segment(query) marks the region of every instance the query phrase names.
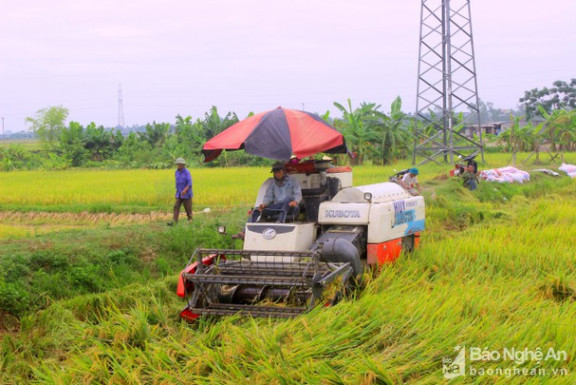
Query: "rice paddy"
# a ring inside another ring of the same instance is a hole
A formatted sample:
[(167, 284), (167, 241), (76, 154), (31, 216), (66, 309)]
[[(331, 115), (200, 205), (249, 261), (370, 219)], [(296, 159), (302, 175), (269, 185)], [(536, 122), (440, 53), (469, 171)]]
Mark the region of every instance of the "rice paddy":
[[(173, 200), (174, 188), (173, 184), (174, 170), (149, 170), (143, 169), (127, 170), (71, 169), (59, 171), (17, 171), (0, 173), (0, 210), (5, 211), (98, 212), (130, 212), (147, 213), (151, 211), (170, 211)], [(259, 187), (264, 180), (271, 176), (267, 168), (246, 167), (229, 169), (223, 168), (207, 168), (191, 169), (193, 183), (195, 209), (249, 206), (253, 203)], [(391, 166), (362, 166), (354, 169), (354, 183), (358, 185), (383, 182), (396, 171), (409, 167), (409, 162), (402, 162)], [(447, 174), (449, 168), (439, 165), (425, 165), (419, 178), (424, 183), (442, 174)], [(510, 154), (486, 154), (487, 162), (484, 168), (504, 166), (510, 159)], [(576, 162), (576, 154), (565, 154), (566, 162)], [(519, 165), (518, 167), (529, 169), (552, 166)], [(527, 154), (518, 154), (519, 161), (527, 157)]]
[[(32, 273), (31, 266), (43, 274), (34, 276), (37, 288), (22, 286), (21, 293), (37, 293), (45, 302), (29, 302), (37, 308), (16, 318), (0, 312), (2, 341), (0, 345), (0, 383), (90, 384), (445, 384), (571, 384), (576, 382), (576, 328), (576, 264), (573, 241), (576, 236), (576, 182), (568, 178), (533, 174), (532, 181), (525, 185), (483, 184), (473, 193), (460, 187), (458, 181), (441, 177), (448, 170), (440, 166), (427, 165), (420, 168), (427, 206), (427, 229), (418, 250), (385, 267), (364, 291), (332, 308), (321, 308), (292, 320), (229, 318), (204, 320), (195, 325), (180, 322), (177, 316), (184, 304), (174, 294), (178, 269), (196, 246), (221, 247), (227, 240), (214, 234), (215, 224), (240, 226), (262, 180), (269, 176), (268, 169), (192, 169), (195, 186), (195, 210), (212, 207), (211, 213), (198, 216), (193, 224), (170, 229), (164, 225), (172, 203), (172, 171), (134, 170), (130, 171), (74, 170), (58, 172), (17, 172), (0, 174), (0, 223), (15, 232), (0, 244), (0, 266), (27, 277)], [(476, 347), (492, 351), (510, 349), (566, 352), (566, 359), (514, 362), (506, 359), (467, 361), (467, 374), (449, 381), (443, 376), (443, 364), (456, 357), (456, 346)], [(88, 262), (109, 263), (114, 275), (98, 269), (101, 286), (73, 292), (80, 276), (57, 267), (68, 262), (67, 270), (76, 267), (83, 253), (90, 256), (82, 271), (93, 271)], [(355, 167), (355, 185), (384, 181), (396, 167)], [(509, 155), (487, 154), (489, 167), (506, 165)], [(12, 293), (6, 289), (17, 278), (6, 276), (0, 282), (0, 296)], [(60, 276), (61, 295), (44, 283)], [(496, 372), (496, 368), (526, 370), (530, 375)], [(24, 195), (32, 178), (35, 194)], [(140, 275), (122, 275), (126, 269)], [(47, 233), (29, 228), (52, 229)]]
[[(0, 208), (21, 211), (33, 209), (39, 211), (76, 211), (80, 210), (117, 212), (144, 211), (161, 209), (169, 210), (173, 203), (174, 191), (174, 170), (95, 170), (35, 171), (18, 171), (7, 173), (0, 173)], [(266, 169), (258, 168), (239, 168), (232, 171), (225, 169), (204, 169), (192, 170), (196, 205), (210, 207), (228, 207), (245, 204), (254, 200), (254, 193), (265, 178), (269, 176)]]

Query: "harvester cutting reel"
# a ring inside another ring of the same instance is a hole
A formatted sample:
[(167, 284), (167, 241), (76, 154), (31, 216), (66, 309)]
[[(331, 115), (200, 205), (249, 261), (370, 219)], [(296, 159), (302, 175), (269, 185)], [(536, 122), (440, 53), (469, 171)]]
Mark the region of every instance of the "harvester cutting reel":
[(353, 266), (348, 262), (328, 262), (323, 260), (321, 250), (298, 252), (197, 249), (181, 275), (178, 286), (178, 295), (187, 298), (187, 306), (181, 313), (182, 318), (193, 321), (202, 315), (214, 315), (219, 316), (235, 314), (249, 315), (257, 317), (278, 317), (287, 318), (299, 315), (319, 305), (328, 306), (335, 304), (346, 292), (355, 273)]

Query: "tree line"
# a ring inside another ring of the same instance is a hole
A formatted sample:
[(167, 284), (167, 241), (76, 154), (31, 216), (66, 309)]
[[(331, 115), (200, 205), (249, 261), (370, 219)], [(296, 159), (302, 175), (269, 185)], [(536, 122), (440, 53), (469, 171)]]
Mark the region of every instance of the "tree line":
[[(185, 157), (193, 167), (202, 164), (201, 150), (204, 143), (240, 120), (234, 112), (221, 114), (215, 105), (201, 117), (195, 119), (190, 116), (176, 115), (174, 123), (148, 123), (142, 131), (123, 134), (119, 129), (110, 129), (91, 123), (85, 126), (73, 121), (66, 124), (69, 111), (62, 105), (39, 110), (34, 116), (27, 119), (41, 142), (41, 148), (35, 151), (29, 151), (18, 145), (0, 147), (0, 170), (25, 169), (62, 169), (70, 167), (153, 168), (170, 168), (177, 157)], [(331, 117), (329, 111), (320, 116), (342, 133), (346, 139), (349, 150), (357, 156), (349, 161), (353, 164), (367, 163), (386, 165), (411, 156), (418, 132), (429, 132), (431, 127), (418, 118), (402, 111), (402, 101), (398, 96), (385, 112), (380, 104), (364, 102), (355, 107), (349, 99), (344, 103), (333, 103), (342, 117)], [(513, 126), (499, 135), (487, 137), (495, 151), (511, 152), (534, 151), (537, 159), (543, 145), (548, 145), (552, 151), (576, 151), (576, 78), (569, 82), (554, 81), (554, 87), (530, 90), (520, 99), (522, 109), (528, 119), (525, 125), (519, 111), (508, 116)], [(241, 151), (227, 152), (206, 166), (268, 165), (269, 160), (258, 158)], [(479, 111), (483, 119), (504, 120), (503, 111), (495, 108), (491, 103), (480, 102)], [(455, 120), (462, 121), (462, 111)]]
[[(202, 163), (202, 147), (205, 142), (240, 120), (234, 112), (221, 114), (215, 105), (200, 118), (177, 115), (174, 123), (148, 123), (142, 132), (131, 132), (125, 136), (119, 129), (110, 129), (91, 123), (85, 126), (73, 121), (65, 123), (69, 112), (64, 106), (54, 106), (39, 111), (28, 120), (41, 143), (41, 149), (31, 152), (16, 145), (0, 148), (0, 167), (5, 170), (20, 168), (33, 168), (62, 169), (70, 167), (162, 168), (171, 167), (175, 158), (184, 157), (195, 167)], [(361, 103), (358, 107), (352, 108), (352, 102), (348, 100), (345, 107), (339, 103), (333, 103), (343, 114), (343, 118), (333, 118), (328, 111), (322, 117), (345, 135), (350, 151), (358, 155), (352, 162), (359, 164), (367, 160), (380, 164), (386, 164), (410, 155), (413, 138), (411, 127), (412, 118), (401, 110), (401, 99), (397, 98), (392, 104), (389, 113), (382, 112), (382, 106), (374, 103)], [(206, 166), (267, 165), (270, 161), (247, 154), (243, 151), (227, 152)]]

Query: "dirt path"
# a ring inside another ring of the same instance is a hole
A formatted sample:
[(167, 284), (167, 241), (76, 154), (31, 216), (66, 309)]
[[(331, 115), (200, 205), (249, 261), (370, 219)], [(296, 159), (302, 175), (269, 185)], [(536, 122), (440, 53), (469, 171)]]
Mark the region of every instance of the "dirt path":
[(0, 221), (4, 223), (19, 224), (48, 224), (52, 223), (69, 224), (85, 224), (106, 222), (111, 224), (130, 223), (136, 224), (171, 219), (171, 213), (161, 212), (152, 212), (145, 214), (128, 214), (106, 213), (90, 213), (86, 212), (76, 213), (33, 212), (17, 212), (9, 211), (7, 212), (0, 212)]

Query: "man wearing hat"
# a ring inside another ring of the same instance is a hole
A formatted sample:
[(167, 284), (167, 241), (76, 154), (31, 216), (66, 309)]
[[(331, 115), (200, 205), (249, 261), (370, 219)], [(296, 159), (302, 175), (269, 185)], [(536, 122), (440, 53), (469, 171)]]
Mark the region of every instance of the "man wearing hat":
[(415, 189), (419, 191), (420, 187), (417, 179), (417, 175), (419, 175), (419, 172), (417, 168), (411, 168), (408, 173), (404, 174), (402, 178), (402, 182), (410, 189)]
[(253, 212), (252, 219), (253, 222), (257, 220), (261, 213), (265, 213), (265, 209), (279, 210), (283, 210), (280, 215), (278, 221), (283, 223), (289, 210), (297, 208), (302, 199), (301, 187), (297, 181), (286, 173), (284, 163), (278, 162), (273, 165), (271, 172), (273, 173), (274, 179), (268, 187), (262, 202), (258, 208)]
[(192, 200), (193, 196), (192, 185), (192, 178), (188, 169), (186, 169), (186, 161), (182, 158), (177, 158), (175, 162), (177, 169), (175, 173), (176, 198), (173, 210), (173, 223), (176, 224), (179, 218), (180, 208), (183, 204), (188, 218), (188, 222), (192, 220)]

